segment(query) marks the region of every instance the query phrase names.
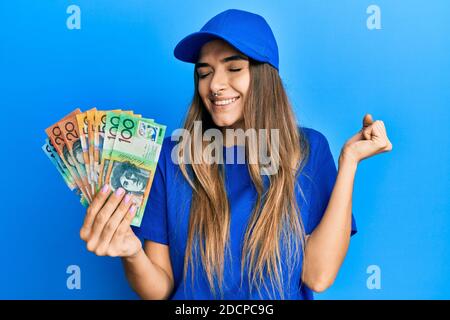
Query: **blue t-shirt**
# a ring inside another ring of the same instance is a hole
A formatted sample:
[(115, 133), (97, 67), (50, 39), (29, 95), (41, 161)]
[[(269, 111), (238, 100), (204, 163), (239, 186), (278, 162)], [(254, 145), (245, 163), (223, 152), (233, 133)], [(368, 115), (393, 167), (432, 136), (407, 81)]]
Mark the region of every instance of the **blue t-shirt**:
[[(174, 278), (174, 289), (170, 299), (214, 299), (209, 287), (205, 274), (200, 262), (196, 262), (193, 286), (191, 279), (191, 270), (189, 266), (187, 280), (183, 281), (184, 256), (187, 243), (188, 228), (192, 190), (179, 168), (171, 159), (172, 148), (178, 143), (167, 137), (164, 141), (143, 219), (140, 228), (133, 227), (134, 232), (141, 238), (170, 246), (169, 248)], [(263, 286), (259, 294), (255, 289), (249, 291), (248, 280), (244, 271), (244, 280), (241, 287), (241, 256), (243, 239), (257, 193), (249, 174), (246, 164), (225, 162), (225, 183), (231, 211), (230, 237), (231, 261), (225, 253), (223, 299), (268, 299), (274, 297), (272, 291), (267, 292)], [(327, 206), (337, 175), (337, 169), (326, 137), (318, 131), (310, 128), (300, 127), (310, 144), (310, 155), (298, 179), (299, 184), (306, 201), (297, 188), (297, 200), (306, 234), (311, 234), (320, 221)], [(285, 299), (313, 299), (313, 293), (301, 280), (301, 262), (291, 279), (289, 288), (285, 292)], [(356, 225), (352, 214), (352, 235), (356, 233)], [(223, 147), (225, 160), (228, 148)], [(236, 156), (238, 147), (234, 146)]]

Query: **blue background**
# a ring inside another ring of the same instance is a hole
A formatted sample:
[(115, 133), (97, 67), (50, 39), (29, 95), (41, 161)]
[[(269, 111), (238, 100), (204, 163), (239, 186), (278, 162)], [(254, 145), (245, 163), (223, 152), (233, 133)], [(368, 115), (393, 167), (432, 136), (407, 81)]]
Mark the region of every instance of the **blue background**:
[[(249, 10), (264, 16), (274, 31), (280, 49), (280, 73), (301, 125), (318, 129), (327, 137), (336, 161), (343, 143), (360, 129), (365, 112), (384, 121), (394, 150), (365, 160), (358, 167), (354, 188), (353, 208), (360, 232), (352, 239), (347, 257), (333, 286), (323, 294), (316, 295), (316, 299), (450, 299), (449, 139), (450, 75), (450, 2), (445, 0), (415, 1), (360, 0), (318, 1), (167, 1), (110, 1), (75, 0), (71, 1), (0, 1), (0, 102), (2, 114), (1, 165), (5, 184), (0, 184), (2, 199), (0, 231), (1, 254), (0, 275), (0, 298), (45, 299), (117, 299), (138, 298), (127, 285), (119, 258), (98, 257), (88, 252), (78, 236), (84, 213), (77, 197), (68, 190), (58, 173), (40, 149), (45, 137), (44, 129), (74, 108), (127, 108), (168, 125), (168, 133), (180, 126), (193, 92), (193, 66), (173, 58), (173, 48), (182, 37), (199, 29), (212, 16), (228, 8)], [(381, 7), (381, 30), (368, 30), (366, 8), (372, 3)], [(66, 8), (73, 3), (81, 8), (81, 30), (68, 30)], [(81, 290), (68, 290), (66, 269), (70, 264), (81, 267)], [(377, 264), (381, 269), (381, 290), (368, 290), (366, 268)]]

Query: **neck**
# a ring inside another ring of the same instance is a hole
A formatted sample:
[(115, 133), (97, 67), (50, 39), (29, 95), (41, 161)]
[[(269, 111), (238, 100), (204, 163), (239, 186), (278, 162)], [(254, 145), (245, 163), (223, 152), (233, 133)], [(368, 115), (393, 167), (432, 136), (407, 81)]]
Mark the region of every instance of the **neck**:
[(234, 137), (232, 140), (228, 141), (227, 140), (226, 129), (232, 129), (234, 130), (239, 129), (243, 129), (244, 131), (244, 122), (245, 121), (241, 120), (230, 126), (221, 127), (222, 134), (224, 139), (224, 146), (226, 147), (230, 147), (236, 145)]

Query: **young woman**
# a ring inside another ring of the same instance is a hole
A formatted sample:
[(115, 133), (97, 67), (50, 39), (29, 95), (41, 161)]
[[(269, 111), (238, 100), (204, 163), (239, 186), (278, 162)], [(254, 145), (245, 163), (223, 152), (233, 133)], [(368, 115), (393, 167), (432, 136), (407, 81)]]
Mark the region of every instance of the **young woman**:
[[(119, 188), (113, 195), (106, 184), (88, 209), (80, 235), (87, 243), (87, 249), (101, 256), (122, 256), (126, 275), (133, 289), (144, 299), (312, 299), (312, 291), (322, 292), (332, 284), (345, 257), (351, 236), (357, 231), (352, 212), (352, 189), (358, 163), (365, 158), (393, 149), (382, 121), (373, 121), (369, 114), (364, 116), (362, 129), (347, 141), (341, 150), (337, 171), (327, 140), (323, 134), (310, 128), (298, 127), (278, 72), (278, 48), (271, 29), (261, 16), (238, 10), (227, 10), (212, 18), (201, 30), (184, 38), (175, 49), (175, 56), (180, 60), (195, 63), (194, 78), (196, 90), (185, 121), (184, 132), (194, 136), (200, 122), (202, 134), (213, 128), (224, 132), (228, 129), (265, 130), (268, 139), (261, 139), (258, 146), (270, 151), (270, 160), (277, 164), (275, 172), (264, 174), (262, 163), (250, 162), (258, 151), (245, 143), (238, 145), (224, 134), (223, 158), (230, 160), (233, 152), (244, 151), (245, 163), (227, 160), (225, 164), (193, 161), (196, 155), (204, 151), (205, 140), (195, 144), (195, 139), (184, 139), (180, 142), (165, 138), (141, 228), (131, 228), (130, 223), (136, 210), (131, 205), (131, 195)], [(144, 248), (139, 237), (145, 238)]]

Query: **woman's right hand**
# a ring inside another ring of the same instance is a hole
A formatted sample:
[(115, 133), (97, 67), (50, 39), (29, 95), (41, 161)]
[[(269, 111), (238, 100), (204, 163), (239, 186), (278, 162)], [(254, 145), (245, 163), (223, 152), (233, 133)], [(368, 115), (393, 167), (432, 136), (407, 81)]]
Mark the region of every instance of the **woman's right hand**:
[(80, 231), (80, 236), (82, 240), (86, 241), (87, 249), (99, 256), (124, 257), (131, 257), (137, 255), (142, 248), (142, 244), (131, 228), (130, 224), (136, 213), (136, 207), (133, 203), (132, 194), (125, 195), (125, 190), (122, 188), (117, 189), (111, 196), (111, 189), (109, 185), (105, 185), (97, 194), (87, 210), (83, 226)]

